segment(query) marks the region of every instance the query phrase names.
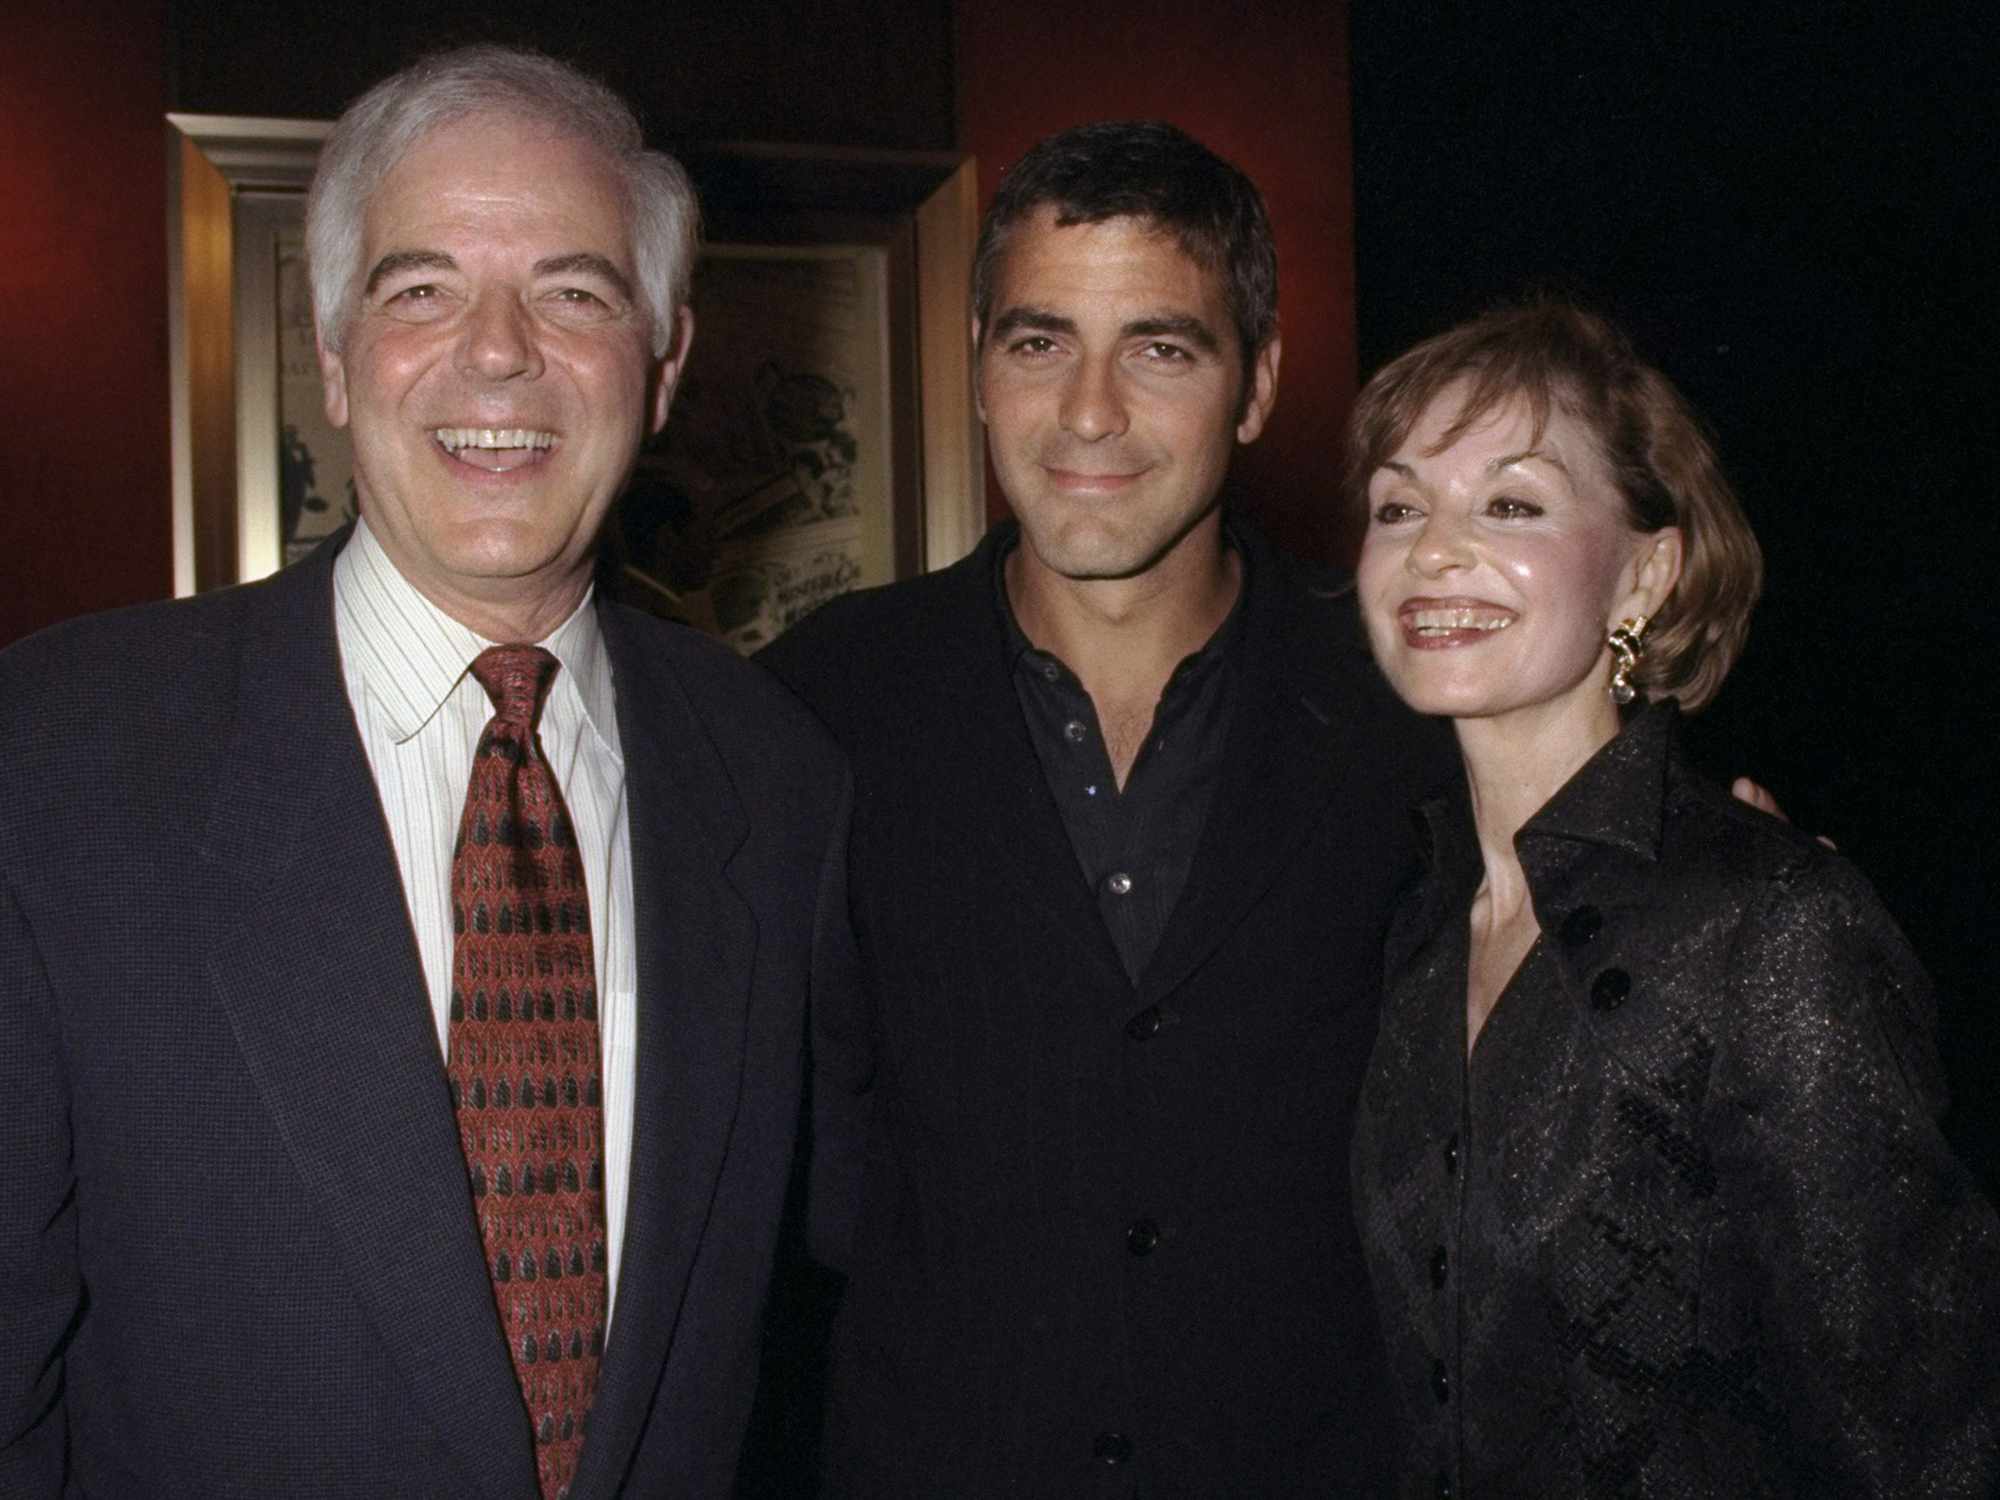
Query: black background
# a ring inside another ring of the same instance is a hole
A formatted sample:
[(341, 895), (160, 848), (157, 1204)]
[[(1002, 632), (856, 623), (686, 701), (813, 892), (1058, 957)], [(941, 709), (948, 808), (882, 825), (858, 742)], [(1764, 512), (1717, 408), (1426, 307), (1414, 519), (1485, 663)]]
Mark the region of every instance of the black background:
[(1993, 679), (2000, 662), (1992, 619), (2000, 586), (1994, 341), (2000, 325), (1995, 109), (2000, 18), (1974, 7), (1751, 4), (1727, 8), (1580, 3), (1442, 6), (1357, 3), (1351, 15), (1361, 375), (1414, 342), (1496, 302), (1539, 287), (1576, 296), (1621, 323), (1708, 419), (1767, 556), (1768, 580), (1745, 656), (1717, 703), (1692, 725), (1697, 755), (1719, 777), (1748, 773), (1772, 787), (1795, 822), (1831, 837), (1868, 872), (1939, 981), (1954, 1138), (1991, 1186), (2000, 1183), (2000, 1031), (1988, 989), (1995, 812)]

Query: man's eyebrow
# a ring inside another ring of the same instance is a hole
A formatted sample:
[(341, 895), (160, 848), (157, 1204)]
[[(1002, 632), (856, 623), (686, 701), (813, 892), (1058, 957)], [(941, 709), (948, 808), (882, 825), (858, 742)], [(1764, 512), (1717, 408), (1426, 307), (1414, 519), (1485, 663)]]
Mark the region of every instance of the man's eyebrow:
[(995, 339), (1004, 338), (1018, 332), (1029, 331), (1044, 333), (1073, 334), (1078, 330), (1074, 320), (1045, 309), (1029, 306), (1017, 306), (1007, 309), (996, 321), (988, 336)]
[(1127, 337), (1150, 338), (1176, 338), (1193, 344), (1210, 355), (1220, 351), (1220, 343), (1214, 332), (1201, 319), (1183, 315), (1164, 315), (1135, 320), (1124, 325), (1123, 333)]
[[(615, 289), (621, 298), (629, 301), (633, 294), (630, 278), (605, 256), (592, 252), (573, 252), (543, 259), (535, 263), (533, 271), (537, 277), (582, 274), (596, 277)], [(389, 252), (371, 270), (365, 286), (365, 293), (372, 293), (384, 279), (413, 270), (453, 271), (458, 268), (455, 258), (441, 251), (413, 250)]]
[(370, 271), (363, 291), (371, 295), (384, 279), (410, 270), (437, 270), (448, 271), (457, 269), (457, 263), (450, 255), (437, 251), (392, 251), (381, 258)]
[[(1175, 338), (1188, 342), (1208, 353), (1219, 352), (1220, 342), (1214, 332), (1198, 318), (1183, 315), (1162, 314), (1129, 321), (1120, 330), (1121, 338)], [(997, 339), (1025, 331), (1058, 334), (1075, 334), (1078, 326), (1073, 319), (1039, 307), (1019, 306), (1007, 310), (996, 321), (988, 337)]]
[(592, 252), (579, 251), (542, 259), (532, 268), (537, 277), (579, 274), (595, 276), (615, 288), (621, 298), (628, 301), (633, 297), (633, 288), (627, 275), (605, 256)]

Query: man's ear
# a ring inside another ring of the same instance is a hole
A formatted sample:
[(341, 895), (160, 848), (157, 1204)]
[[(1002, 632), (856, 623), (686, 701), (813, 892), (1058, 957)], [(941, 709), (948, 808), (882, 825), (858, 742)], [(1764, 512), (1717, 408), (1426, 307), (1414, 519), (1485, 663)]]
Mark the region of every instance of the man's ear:
[(1261, 433), (1275, 402), (1281, 358), (1281, 339), (1276, 333), (1258, 350), (1247, 373), (1245, 398), (1236, 429), (1237, 441), (1242, 444), (1253, 443)]
[(980, 319), (976, 316), (972, 319), (970, 328), (973, 365), (973, 389), (976, 416), (983, 425), (986, 419), (983, 403), (983, 392), (979, 372), (982, 335), (983, 331)]
[(340, 355), (330, 350), (316, 326), (315, 331), (315, 348), (322, 375), (324, 411), (330, 425), (337, 429), (347, 425), (349, 418), (349, 406), (345, 383), (344, 365)]
[(694, 333), (694, 318), (691, 308), (684, 305), (676, 311), (672, 336), (668, 348), (655, 365), (646, 432), (647, 437), (654, 436), (664, 427), (679, 380), (684, 372)]

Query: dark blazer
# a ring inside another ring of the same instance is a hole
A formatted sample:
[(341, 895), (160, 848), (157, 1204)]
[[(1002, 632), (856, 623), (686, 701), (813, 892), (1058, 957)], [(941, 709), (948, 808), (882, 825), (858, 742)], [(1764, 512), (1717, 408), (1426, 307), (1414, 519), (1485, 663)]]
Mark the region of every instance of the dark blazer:
[(835, 1338), (829, 1438), (833, 1489), (857, 1497), (1261, 1496), (1363, 1493), (1381, 1445), (1380, 1355), (1343, 1172), (1355, 1092), (1374, 1030), (1385, 914), (1415, 855), (1406, 808), (1452, 764), (1448, 745), (1394, 703), (1365, 654), (1346, 581), (1302, 567), (1245, 534), (1251, 576), (1225, 763), (1186, 890), (1140, 983), (1129, 982), (1078, 865), (1020, 711), (993, 581), (995, 557), (1018, 533), (1010, 523), (949, 571), (833, 602), (762, 656), (807, 698), (849, 752), (857, 776), (849, 894), (870, 1005), (841, 1025), (827, 1018), (817, 1074), (820, 1190), (845, 1171), (860, 1176), (859, 1224), (821, 1230), (852, 1271)]
[[(525, 1500), (537, 1493), (527, 1420), (495, 1315), (426, 990), (379, 801), (341, 681), (333, 621), (330, 546), (270, 582), (70, 623), (0, 654), (0, 1442), (0, 1494), (111, 1497), (409, 1496)], [(839, 970), (847, 781), (837, 750), (763, 675), (693, 634), (609, 605), (602, 611), (626, 766), (638, 951), (637, 1104), (621, 1284), (575, 1496), (728, 1494), (754, 1379), (755, 1331), (796, 1122), (808, 972)]]
[(2000, 1224), (1935, 1127), (1944, 1097), (1926, 977), (1866, 883), (1848, 862), (1699, 778), (1679, 751), (1671, 702), (1639, 715), (1523, 828), (1516, 841), (1543, 936), (1465, 1056), (1466, 913), (1481, 867), (1463, 791), (1431, 809), (1436, 873), (1396, 926), (1389, 998), (1355, 1137), (1356, 1192), (1404, 1419), (1408, 1495), (1728, 1497), (1988, 1497), (2000, 1489)]

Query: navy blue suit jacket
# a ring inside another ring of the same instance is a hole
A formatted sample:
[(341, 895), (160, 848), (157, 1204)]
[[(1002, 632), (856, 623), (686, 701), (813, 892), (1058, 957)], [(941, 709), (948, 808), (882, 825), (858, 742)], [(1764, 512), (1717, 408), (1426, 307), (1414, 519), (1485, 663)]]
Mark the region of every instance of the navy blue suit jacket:
[[(72, 622), (0, 654), (0, 1338), (0, 1493), (10, 1496), (407, 1496), (527, 1500), (536, 1493), (529, 1428), (495, 1315), (423, 977), (380, 803), (341, 681), (331, 605), (334, 544), (268, 583)], [(727, 1494), (754, 1383), (756, 1333), (796, 1123), (808, 986), (844, 973), (847, 775), (840, 754), (778, 686), (693, 632), (603, 606), (628, 786), (639, 992), (632, 1182), (617, 1306), (574, 1496)]]

